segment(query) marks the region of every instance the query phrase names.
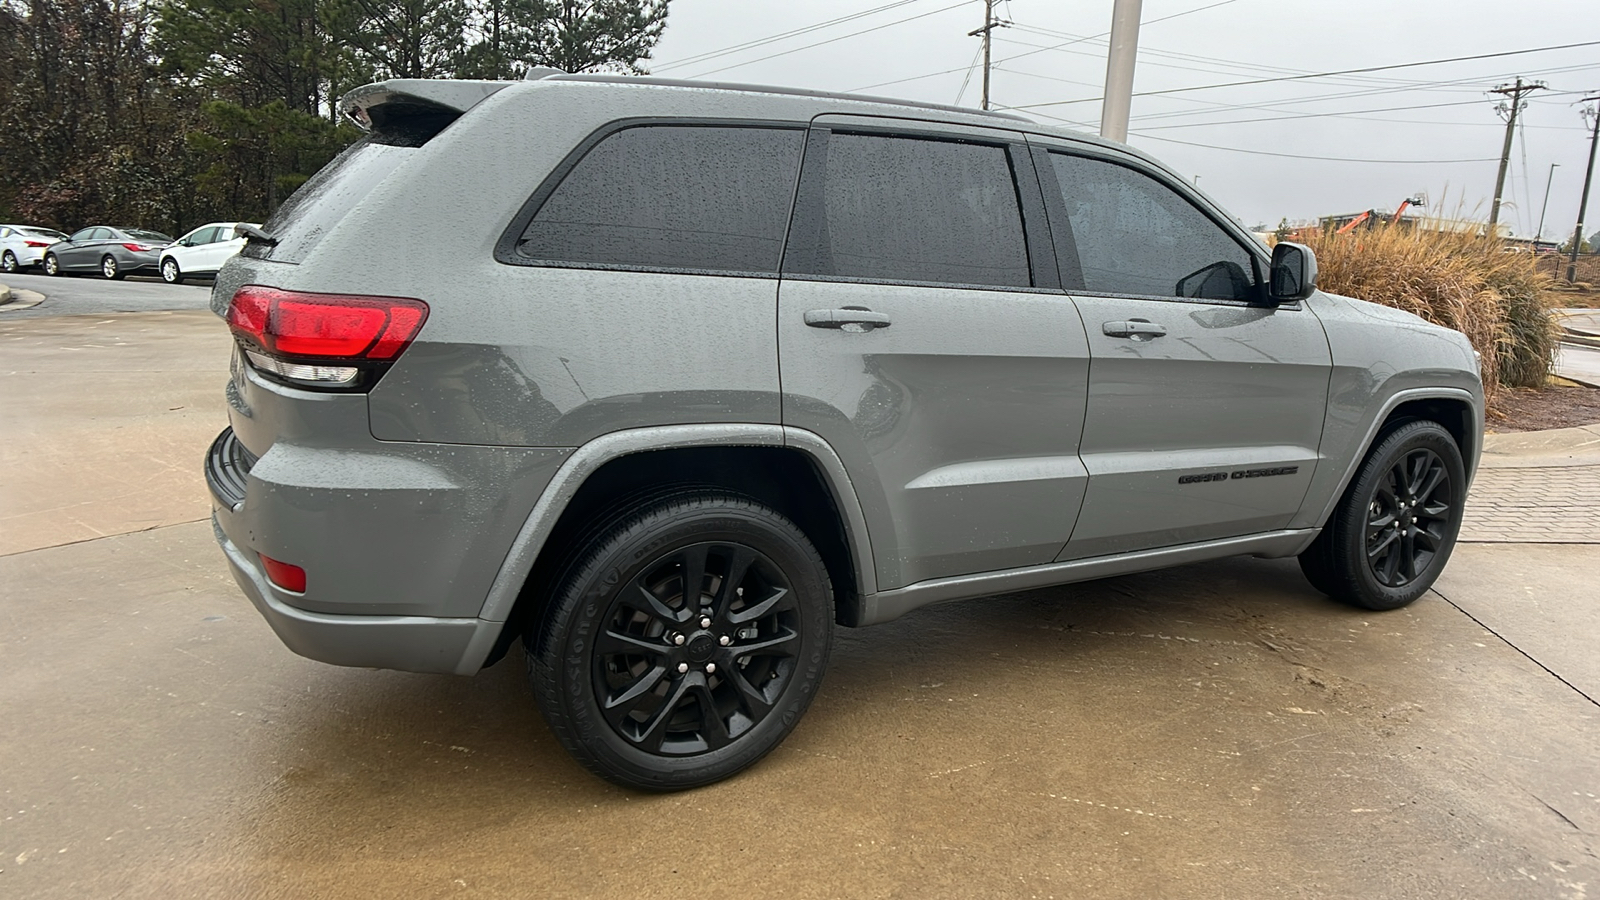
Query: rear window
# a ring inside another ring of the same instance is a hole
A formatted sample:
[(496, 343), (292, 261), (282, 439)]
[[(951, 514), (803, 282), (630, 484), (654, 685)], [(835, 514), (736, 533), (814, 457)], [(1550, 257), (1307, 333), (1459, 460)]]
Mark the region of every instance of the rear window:
[(540, 206), (516, 243), (511, 262), (572, 263), (609, 266), (749, 273), (777, 273), (804, 136), (802, 129), (692, 125), (631, 127), (612, 134), (586, 153)]
[(262, 230), (278, 240), (273, 246), (254, 241), (246, 245), (242, 255), (287, 262), (299, 262), (378, 184), (414, 152), (414, 146), (400, 146), (377, 135), (368, 135), (344, 151), (295, 191), (262, 226)]
[(139, 229), (126, 229), (125, 233), (131, 237), (140, 240), (155, 242), (171, 243), (174, 240), (169, 236), (159, 232)]

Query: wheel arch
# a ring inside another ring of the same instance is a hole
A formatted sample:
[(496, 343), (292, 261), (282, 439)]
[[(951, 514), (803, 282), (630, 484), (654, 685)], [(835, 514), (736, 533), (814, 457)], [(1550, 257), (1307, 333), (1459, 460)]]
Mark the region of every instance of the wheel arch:
[(1437, 422), (1452, 435), (1461, 451), (1469, 485), (1476, 471), (1482, 443), (1483, 419), (1481, 402), (1470, 392), (1455, 388), (1416, 388), (1398, 392), (1388, 398), (1369, 424), (1358, 452), (1351, 455), (1335, 488), (1324, 499), (1313, 520), (1308, 524), (1318, 527), (1325, 525), (1362, 465), (1380, 441), (1396, 428), (1410, 421), (1425, 420)]
[(457, 670), (467, 674), (500, 659), (528, 622), (542, 610), (550, 588), (570, 545), (587, 523), (647, 489), (675, 485), (721, 488), (751, 496), (787, 515), (809, 536), (827, 564), (836, 595), (836, 622), (852, 626), (862, 622), (863, 598), (877, 590), (864, 517), (844, 466), (823, 439), (809, 432), (776, 425), (706, 425), (641, 428), (605, 435), (580, 447), (563, 463), (526, 520), (493, 583), (478, 618), (501, 627), (480, 629)]

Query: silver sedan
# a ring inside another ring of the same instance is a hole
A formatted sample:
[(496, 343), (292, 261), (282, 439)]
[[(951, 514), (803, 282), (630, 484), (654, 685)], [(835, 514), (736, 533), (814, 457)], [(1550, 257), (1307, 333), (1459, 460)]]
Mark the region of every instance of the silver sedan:
[(160, 252), (173, 242), (171, 237), (155, 231), (105, 226), (93, 226), (79, 230), (65, 240), (52, 245), (44, 251), (43, 270), (48, 275), (97, 271), (108, 279), (121, 279), (127, 275), (144, 271), (157, 272)]

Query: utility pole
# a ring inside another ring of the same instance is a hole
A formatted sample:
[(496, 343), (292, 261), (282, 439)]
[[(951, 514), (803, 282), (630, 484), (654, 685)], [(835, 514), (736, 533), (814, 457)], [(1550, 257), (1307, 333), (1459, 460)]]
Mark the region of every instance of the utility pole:
[(1115, 0), (1108, 52), (1107, 70), (1102, 108), (1101, 136), (1110, 140), (1126, 142), (1130, 111), (1142, 0)]
[(1499, 236), (1496, 226), (1500, 212), (1503, 188), (1507, 173), (1517, 117), (1524, 95), (1538, 89), (1546, 89), (1544, 82), (1532, 82), (1525, 84), (1519, 76), (1514, 85), (1503, 84), (1494, 88), (1492, 92), (1510, 97), (1506, 131), (1494, 193), (1488, 229), (1491, 236)]
[(981, 36), (983, 63), (981, 108), (987, 111), (990, 107), (991, 37), (994, 28), (1007, 26), (1008, 22), (994, 19), (993, 12), (994, 0), (984, 0), (985, 14), (983, 27), (969, 32), (968, 36)]
[[(1547, 177), (1547, 185), (1543, 203), (1541, 207), (1541, 214), (1534, 241), (1536, 246), (1542, 236), (1542, 230), (1547, 210), (1554, 168), (1559, 167), (1559, 164), (1551, 163)], [(1537, 253), (1537, 245), (1533, 250)]]
[(1600, 95), (1585, 98), (1581, 102), (1597, 102), (1596, 108), (1583, 110), (1585, 117), (1592, 118), (1591, 148), (1578, 213), (1578, 218), (1569, 258), (1569, 266), (1567, 270), (1567, 279), (1569, 283), (1575, 282), (1575, 266), (1583, 235), (1585, 212), (1590, 194), (1590, 188), (1594, 173), (1597, 145), (1600, 145)]

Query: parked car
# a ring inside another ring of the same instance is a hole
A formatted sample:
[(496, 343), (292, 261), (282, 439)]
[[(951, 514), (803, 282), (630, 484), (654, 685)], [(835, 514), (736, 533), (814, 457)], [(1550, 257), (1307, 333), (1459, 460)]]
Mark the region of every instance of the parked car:
[(589, 770), (625, 786), (663, 791), (710, 783), (752, 764), (782, 741), (817, 693), (836, 628), (882, 624), (923, 606), (1239, 555), (1295, 557), (1315, 589), (1367, 609), (1396, 609), (1420, 597), (1450, 558), (1483, 431), (1483, 388), (1468, 339), (1402, 311), (1317, 291), (1313, 251), (1287, 241), (1270, 250), (1167, 167), (1128, 147), (1001, 114), (834, 94), (605, 75), (558, 76), (518, 83), (396, 80), (354, 90), (340, 106), (372, 132), (308, 181), (220, 271), (211, 300), (235, 338), (229, 421), (205, 460), (217, 539), (243, 591), (292, 651), (335, 664), (471, 674), (501, 658), (520, 636), (538, 705), (562, 744)]
[(130, 274), (158, 271), (159, 252), (172, 242), (172, 238), (159, 232), (141, 229), (104, 226), (94, 226), (79, 230), (66, 239), (46, 248), (42, 268), (47, 275), (55, 275), (97, 271), (108, 279), (120, 279)]
[(65, 239), (66, 235), (51, 229), (34, 226), (12, 225), (0, 225), (0, 272), (13, 273), (26, 270), (39, 264), (43, 257), (45, 248), (54, 243)]
[(235, 221), (204, 224), (179, 238), (159, 254), (159, 271), (164, 281), (174, 284), (181, 283), (185, 277), (214, 276), (223, 264), (244, 246), (245, 238), (235, 236)]

